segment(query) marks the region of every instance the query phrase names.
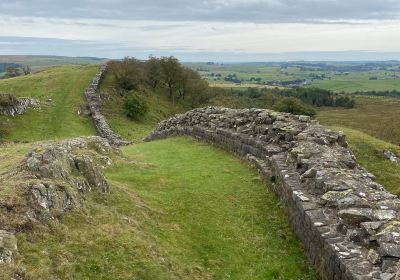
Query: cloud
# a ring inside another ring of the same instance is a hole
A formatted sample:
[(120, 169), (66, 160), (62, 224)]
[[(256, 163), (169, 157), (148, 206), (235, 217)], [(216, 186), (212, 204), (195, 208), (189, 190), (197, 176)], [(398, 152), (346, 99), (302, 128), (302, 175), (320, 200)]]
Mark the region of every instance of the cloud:
[(63, 18), (90, 18), (140, 20), (187, 21), (230, 21), (253, 22), (318, 22), (326, 20), (337, 21), (382, 19), (400, 19), (400, 1), (396, 0), (286, 0), (162, 0), (74, 0), (67, 1), (61, 0), (15, 0), (9, 3), (0, 3), (0, 10), (3, 15), (48, 17)]

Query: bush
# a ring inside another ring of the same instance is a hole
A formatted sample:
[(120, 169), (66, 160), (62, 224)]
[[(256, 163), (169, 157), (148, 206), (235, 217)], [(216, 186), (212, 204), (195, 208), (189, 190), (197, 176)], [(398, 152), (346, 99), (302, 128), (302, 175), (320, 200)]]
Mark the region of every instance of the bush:
[(0, 106), (5, 106), (3, 107), (11, 106), (17, 103), (18, 99), (17, 98), (14, 94), (4, 94), (0, 93)]
[(5, 121), (0, 120), (0, 140), (3, 137), (7, 136), (9, 133), (9, 127), (6, 123)]
[(316, 112), (313, 108), (302, 103), (297, 99), (293, 97), (288, 97), (290, 98), (285, 98), (281, 100), (276, 104), (274, 105), (274, 109), (281, 112), (285, 112), (297, 115), (302, 115), (313, 116), (317, 113)]
[(127, 96), (125, 100), (124, 106), (127, 116), (133, 119), (138, 119), (146, 115), (148, 111), (148, 106), (144, 99), (142, 98), (138, 95), (134, 93), (132, 93)]

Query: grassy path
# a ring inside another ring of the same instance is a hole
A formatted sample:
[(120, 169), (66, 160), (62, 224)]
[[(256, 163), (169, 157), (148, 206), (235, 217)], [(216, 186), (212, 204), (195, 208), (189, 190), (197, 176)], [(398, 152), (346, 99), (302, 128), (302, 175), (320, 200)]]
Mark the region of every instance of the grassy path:
[(117, 160), (114, 166), (105, 171), (113, 187), (110, 195), (89, 194), (84, 209), (65, 216), (61, 223), (54, 222), (48, 227), (37, 228), (34, 234), (19, 236), (19, 245), (22, 256), (20, 266), (30, 272), (31, 279), (138, 279), (142, 280), (175, 279), (220, 279), (255, 280), (259, 279), (306, 280), (317, 279), (308, 264), (299, 241), (293, 233), (275, 195), (266, 189), (258, 174), (246, 164), (226, 152), (188, 138), (177, 138), (131, 146), (123, 148), (123, 158)]
[[(79, 107), (84, 104), (84, 90), (98, 70), (98, 66), (68, 66), (52, 67), (35, 74), (11, 79), (8, 79), (0, 81), (0, 92), (11, 92), (19, 96), (36, 98), (41, 101), (41, 110), (37, 110), (29, 109), (26, 114), (12, 118), (4, 116), (0, 116), (6, 122), (10, 132), (8, 136), (0, 140), (17, 141), (34, 141), (60, 139), (96, 134), (91, 119), (78, 114)], [(47, 102), (50, 98), (52, 102)]]

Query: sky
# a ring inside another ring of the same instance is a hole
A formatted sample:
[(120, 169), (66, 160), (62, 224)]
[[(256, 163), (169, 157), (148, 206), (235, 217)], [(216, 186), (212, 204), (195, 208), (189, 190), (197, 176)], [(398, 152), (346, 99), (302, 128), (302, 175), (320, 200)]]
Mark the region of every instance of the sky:
[(320, 60), (400, 60), (400, 0), (394, 0), (139, 0), (16, 0), (10, 1), (0, 0), (0, 54), (18, 54), (88, 56), (115, 58), (130, 56), (145, 58), (151, 54), (156, 56), (173, 55), (184, 61), (213, 61), (222, 62), (245, 61)]

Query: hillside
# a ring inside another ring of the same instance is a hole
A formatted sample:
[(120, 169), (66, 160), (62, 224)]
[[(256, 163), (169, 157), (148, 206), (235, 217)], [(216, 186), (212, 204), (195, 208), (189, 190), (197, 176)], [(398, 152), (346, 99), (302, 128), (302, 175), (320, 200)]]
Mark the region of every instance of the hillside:
[[(110, 156), (113, 164), (104, 171), (111, 188), (111, 193), (88, 192), (84, 194), (84, 202), (77, 203), (73, 211), (68, 213), (53, 212), (59, 219), (42, 222), (37, 221), (16, 231), (19, 254), (14, 265), (1, 265), (2, 273), (0, 280), (15, 277), (22, 279), (126, 279), (132, 277), (136, 279), (215, 279), (229, 277), (233, 279), (294, 279), (314, 280), (317, 276), (306, 260), (302, 247), (291, 229), (275, 195), (267, 189), (258, 174), (246, 164), (228, 153), (191, 139), (181, 138), (123, 147), (119, 155)], [(18, 212), (24, 199), (24, 192), (14, 192), (14, 184), (22, 185), (25, 180), (19, 177), (12, 183), (8, 176), (10, 170), (14, 170), (28, 151), (42, 143), (79, 136), (95, 134), (91, 119), (81, 114), (85, 88), (98, 70), (98, 66), (63, 66), (48, 68), (36, 74), (0, 81), (0, 91), (10, 91), (19, 96), (37, 98), (41, 103), (41, 110), (29, 109), (27, 113), (13, 118), (1, 116), (10, 130), (0, 147), (0, 203), (5, 203)], [(127, 119), (121, 105), (124, 99), (113, 96), (112, 79), (109, 75), (103, 84), (101, 92), (110, 94), (112, 98), (106, 99), (104, 111), (114, 129), (127, 138), (138, 142), (154, 128), (157, 122), (175, 113), (185, 111), (184, 107), (161, 96), (142, 95), (151, 107), (148, 115), (139, 121)], [(84, 155), (92, 155), (92, 151), (84, 151)]]
[(99, 66), (94, 65), (92, 66), (62, 66), (52, 67), (31, 75), (8, 79), (4, 80), (0, 80), (0, 92), (13, 93), (20, 97), (29, 97), (34, 98), (40, 101), (40, 109), (29, 109), (26, 114), (12, 118), (4, 116), (0, 116), (0, 120), (3, 120), (10, 133), (1, 139), (3, 141), (28, 141), (30, 142), (44, 140), (62, 139), (86, 135), (94, 135), (95, 131), (90, 118), (84, 115), (84, 92), (89, 82), (98, 70)]
[[(176, 138), (140, 144), (142, 139), (152, 131), (158, 122), (174, 114), (186, 111), (187, 107), (158, 93), (139, 93), (149, 106), (149, 113), (138, 121), (128, 118), (123, 107), (124, 98), (119, 93), (112, 75), (107, 75), (101, 86), (99, 93), (103, 101), (103, 111), (112, 128), (126, 139), (133, 140), (136, 144), (121, 148), (121, 152), (109, 157), (113, 164), (103, 170), (111, 188), (111, 193), (87, 192), (82, 204), (70, 213), (57, 214), (59, 218), (45, 223), (34, 223), (31, 229), (17, 231), (19, 257), (13, 266), (3, 266), (3, 280), (18, 275), (23, 279), (128, 279), (221, 279), (280, 279), (307, 280), (318, 278), (308, 263), (301, 245), (292, 230), (277, 198), (254, 170), (234, 156), (210, 145), (186, 138)], [(25, 114), (14, 118), (1, 116), (9, 128), (9, 133), (2, 141), (27, 142), (33, 143), (2, 143), (0, 154), (0, 180), (2, 187), (0, 195), (13, 198), (12, 202), (18, 202), (18, 196), (2, 176), (17, 165), (26, 153), (41, 142), (96, 134), (91, 120), (83, 108), (85, 89), (100, 67), (94, 65), (52, 67), (32, 75), (0, 81), (0, 91), (10, 91), (20, 96), (37, 98), (42, 104), (40, 110), (31, 109)], [(377, 128), (376, 133), (380, 133), (378, 115), (370, 115), (384, 111), (384, 104), (371, 107), (368, 102), (354, 109), (319, 110), (317, 117), (335, 130), (343, 130), (361, 165), (377, 176), (377, 181), (385, 185), (391, 193), (400, 194), (400, 167), (383, 158), (383, 150), (400, 152), (399, 147), (377, 138), (393, 141), (396, 137), (386, 138), (382, 134), (370, 135), (370, 125)], [(396, 115), (394, 110), (383, 122), (389, 124)], [(345, 119), (347, 113), (355, 117)], [(15, 203), (15, 209), (21, 206)]]

